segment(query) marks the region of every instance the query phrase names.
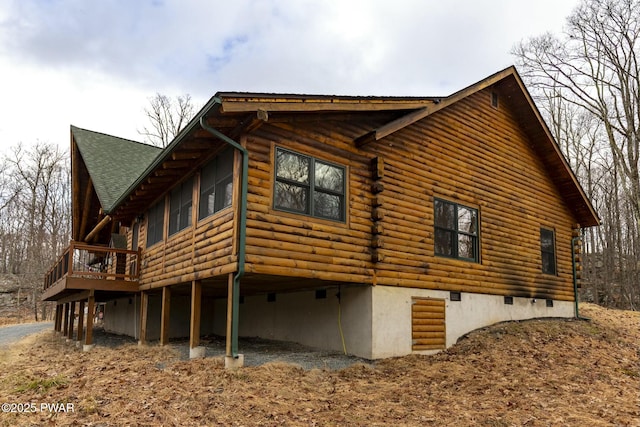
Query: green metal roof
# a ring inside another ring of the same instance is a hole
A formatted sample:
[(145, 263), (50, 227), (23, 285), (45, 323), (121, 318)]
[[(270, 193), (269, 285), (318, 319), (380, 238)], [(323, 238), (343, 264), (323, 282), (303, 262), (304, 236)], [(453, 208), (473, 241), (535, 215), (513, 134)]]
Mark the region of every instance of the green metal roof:
[(104, 211), (109, 212), (114, 208), (116, 201), (120, 199), (133, 182), (135, 182), (153, 161), (163, 150), (157, 147), (101, 133), (91, 131), (71, 126), (71, 132), (90, 175), (97, 195)]

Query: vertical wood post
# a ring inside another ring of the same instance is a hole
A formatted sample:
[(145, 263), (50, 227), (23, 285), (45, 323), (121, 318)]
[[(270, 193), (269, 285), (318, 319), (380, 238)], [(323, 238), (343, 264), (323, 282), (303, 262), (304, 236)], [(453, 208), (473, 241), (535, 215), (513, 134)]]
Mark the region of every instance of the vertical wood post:
[(79, 303), (79, 315), (78, 322), (77, 337), (77, 341), (81, 342), (83, 340), (84, 332), (84, 314), (85, 302), (86, 301), (82, 300)]
[(168, 344), (169, 340), (170, 314), (170, 307), (171, 291), (168, 285), (162, 288), (162, 296), (161, 319), (160, 345), (164, 345)]
[(58, 332), (60, 331), (61, 321), (61, 316), (62, 308), (60, 304), (56, 304), (55, 310), (54, 323), (54, 331)]
[(190, 348), (193, 349), (200, 345), (200, 334), (201, 312), (201, 297), (202, 287), (200, 281), (192, 281), (191, 298), (191, 308), (190, 331)]
[(70, 306), (69, 323), (69, 327), (67, 339), (73, 340), (74, 327), (75, 317), (75, 301), (72, 301)]
[(85, 345), (90, 347), (93, 343), (93, 326), (95, 307), (95, 301), (94, 292), (92, 289), (88, 298), (87, 311), (86, 333), (85, 336)]
[(65, 338), (68, 334), (69, 316), (69, 303), (65, 303), (64, 305), (63, 320), (63, 335)]
[(61, 305), (58, 305), (59, 310), (58, 315), (58, 321), (57, 330), (58, 332), (62, 332), (63, 324), (64, 309), (64, 305), (63, 304), (59, 304)]
[(142, 290), (141, 295), (140, 318), (140, 325), (139, 344), (146, 344), (147, 327), (148, 309), (148, 292)]

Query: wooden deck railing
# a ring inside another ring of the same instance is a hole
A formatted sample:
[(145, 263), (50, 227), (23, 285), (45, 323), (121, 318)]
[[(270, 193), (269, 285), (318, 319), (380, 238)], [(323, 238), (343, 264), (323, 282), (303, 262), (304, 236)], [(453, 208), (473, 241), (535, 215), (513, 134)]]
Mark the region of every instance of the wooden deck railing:
[(103, 246), (95, 246), (79, 242), (71, 241), (69, 245), (58, 259), (52, 268), (45, 274), (44, 283), (45, 290), (66, 276), (93, 279), (99, 279), (133, 281), (138, 281), (140, 262), (140, 251), (110, 248)]

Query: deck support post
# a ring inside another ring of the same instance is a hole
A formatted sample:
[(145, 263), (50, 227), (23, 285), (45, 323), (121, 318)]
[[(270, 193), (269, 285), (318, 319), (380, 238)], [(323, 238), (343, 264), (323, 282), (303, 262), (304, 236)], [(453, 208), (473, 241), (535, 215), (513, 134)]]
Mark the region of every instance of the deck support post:
[(60, 332), (61, 321), (61, 317), (62, 309), (60, 304), (56, 304), (55, 310), (54, 321), (54, 331), (56, 332)]
[(83, 346), (83, 351), (89, 351), (93, 346), (93, 324), (95, 312), (95, 301), (94, 290), (91, 290), (88, 298), (87, 309), (87, 319), (86, 326), (85, 343)]
[(63, 304), (59, 304), (58, 306), (57, 304), (58, 311), (57, 316), (58, 314), (57, 325), (57, 332), (61, 333), (62, 332), (63, 318), (64, 310), (64, 306)]
[(190, 328), (190, 359), (205, 357), (205, 347), (200, 346), (201, 313), (201, 305), (202, 285), (199, 280), (192, 281), (191, 294), (191, 305)]
[(146, 344), (147, 327), (148, 309), (148, 299), (149, 295), (147, 291), (141, 291), (140, 321), (140, 331), (138, 343), (140, 345)]
[(66, 338), (68, 334), (69, 316), (69, 303), (64, 303), (63, 322), (63, 331), (62, 329), (63, 335), (62, 333), (63, 338)]
[(167, 345), (169, 342), (170, 313), (170, 307), (171, 291), (169, 286), (162, 287), (162, 296), (161, 319), (160, 341), (160, 345)]
[(74, 300), (70, 303), (69, 324), (69, 328), (67, 337), (69, 341), (73, 340), (74, 331), (75, 313), (75, 307), (76, 305)]
[(78, 346), (80, 345), (83, 339), (84, 335), (84, 316), (85, 302), (86, 301), (82, 300), (79, 303), (78, 323), (77, 332), (77, 340)]

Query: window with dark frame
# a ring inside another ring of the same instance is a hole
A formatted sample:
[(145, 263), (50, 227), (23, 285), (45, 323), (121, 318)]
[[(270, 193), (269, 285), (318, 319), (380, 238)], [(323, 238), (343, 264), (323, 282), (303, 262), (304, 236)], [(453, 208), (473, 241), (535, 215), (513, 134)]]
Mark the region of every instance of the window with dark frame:
[(499, 97), (498, 93), (494, 92), (491, 92), (491, 104), (493, 108), (498, 108), (499, 106)]
[(203, 167), (201, 171), (200, 182), (200, 194), (198, 219), (203, 219), (227, 207), (231, 206), (232, 202), (233, 188), (233, 165), (234, 153), (231, 148), (227, 148)]
[(439, 199), (434, 199), (434, 221), (435, 225), (434, 242), (434, 252), (436, 255), (470, 261), (479, 262), (478, 225), (478, 210), (470, 207)]
[(274, 207), (281, 210), (308, 215), (316, 217), (339, 221), (345, 221), (345, 167), (332, 164), (328, 162), (280, 148), (276, 148), (276, 176), (274, 194)]
[(148, 247), (162, 240), (163, 239), (164, 219), (164, 208), (165, 206), (164, 199), (161, 200), (149, 209), (147, 216), (147, 228), (146, 232), (147, 241), (146, 246)]
[(169, 235), (171, 235), (192, 225), (192, 217), (193, 185), (194, 179), (191, 178), (175, 188), (171, 191), (170, 202)]
[[(138, 243), (139, 235), (140, 223), (136, 221), (133, 225), (132, 231), (131, 250), (136, 251), (138, 250)], [(133, 276), (136, 274), (137, 264), (137, 257), (130, 256), (129, 265), (129, 274)]]
[(541, 253), (542, 265), (542, 272), (546, 274), (557, 275), (555, 247), (555, 234), (554, 230), (542, 228), (540, 230)]

